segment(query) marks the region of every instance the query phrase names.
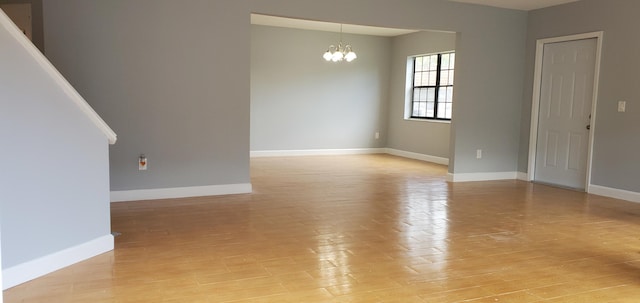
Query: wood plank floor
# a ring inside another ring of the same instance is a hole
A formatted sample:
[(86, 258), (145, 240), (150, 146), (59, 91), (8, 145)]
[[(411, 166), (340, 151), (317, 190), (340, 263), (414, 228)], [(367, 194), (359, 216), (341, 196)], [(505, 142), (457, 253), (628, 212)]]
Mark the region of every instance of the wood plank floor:
[(452, 184), (445, 182), (446, 167), (384, 155), (276, 158), (252, 158), (252, 179), (254, 194), (118, 203), (112, 205), (112, 230), (122, 233), (116, 240), (116, 250), (5, 291), (5, 303), (22, 302), (495, 302), (640, 302), (640, 205), (521, 181), (502, 181)]

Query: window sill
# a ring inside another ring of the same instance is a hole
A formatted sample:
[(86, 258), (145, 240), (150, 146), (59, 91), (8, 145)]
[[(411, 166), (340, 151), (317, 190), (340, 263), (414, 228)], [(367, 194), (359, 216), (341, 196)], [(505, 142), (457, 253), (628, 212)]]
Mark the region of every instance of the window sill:
[(451, 120), (436, 120), (426, 119), (408, 118), (403, 119), (406, 121), (426, 122), (431, 123), (435, 123), (450, 124), (451, 122)]

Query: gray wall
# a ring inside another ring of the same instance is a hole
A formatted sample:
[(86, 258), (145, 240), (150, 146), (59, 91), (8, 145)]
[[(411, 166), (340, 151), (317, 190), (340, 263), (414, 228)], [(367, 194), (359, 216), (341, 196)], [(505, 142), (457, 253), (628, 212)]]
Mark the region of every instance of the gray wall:
[[(175, 1), (166, 0), (112, 1), (86, 0), (61, 0), (44, 3), (46, 53), (119, 136), (118, 144), (111, 149), (111, 172), (112, 190), (117, 190), (242, 183), (249, 182), (250, 100), (250, 12), (288, 17), (398, 28), (446, 30), (459, 33), (456, 45), (458, 66), (455, 99), (450, 170), (458, 173), (516, 171), (519, 143), (525, 41), (527, 13), (523, 12), (464, 4), (441, 0), (349, 0), (345, 1), (279, 0), (243, 0), (239, 1), (205, 0)], [(149, 172), (137, 172), (136, 159), (139, 153), (146, 153), (149, 158)], [(476, 148), (485, 148), (484, 160), (475, 160)]]
[(395, 149), (433, 156), (449, 158), (450, 154), (450, 124), (442, 122), (433, 122), (404, 119), (406, 84), (406, 72), (407, 58), (411, 56), (455, 50), (456, 33), (424, 31), (395, 37), (392, 41), (391, 84), (391, 93), (389, 101), (388, 124), (388, 147)]
[[(519, 171), (527, 172), (528, 143), (530, 123), (534, 63), (535, 59), (535, 44), (537, 39), (604, 30), (602, 62), (597, 103), (597, 114), (595, 124), (592, 176), (592, 184), (636, 192), (640, 192), (640, 162), (638, 158), (640, 150), (640, 92), (637, 88), (639, 66), (640, 40), (637, 35), (637, 30), (640, 26), (640, 20), (636, 17), (640, 9), (640, 2), (633, 0), (613, 0), (609, 1), (584, 0), (574, 3), (530, 12), (527, 40), (527, 69), (522, 111), (522, 126)], [(617, 113), (617, 104), (619, 100), (627, 100), (627, 113)]]
[[(322, 55), (329, 45), (339, 43), (339, 34), (335, 33), (253, 25), (251, 33), (251, 151), (271, 150), (338, 149), (384, 147), (389, 79), (390, 38), (343, 34), (343, 41), (352, 44), (359, 57), (355, 61), (336, 63), (324, 61)], [(377, 141), (373, 135), (378, 131), (381, 136)]]
[[(252, 29), (251, 46), (251, 150), (282, 150), (389, 147), (400, 150), (447, 158), (449, 157), (449, 123), (410, 121), (404, 119), (406, 68), (407, 56), (455, 50), (456, 33), (434, 32), (422, 32), (390, 38), (345, 34), (343, 40), (352, 44), (359, 55), (358, 59), (351, 63), (327, 63), (319, 56), (329, 45), (339, 41), (339, 34), (333, 33), (253, 25)], [(380, 132), (380, 140), (374, 140), (374, 132)]]
[(42, 52), (44, 49), (44, 43), (43, 20), (43, 9), (42, 0), (0, 0), (0, 4), (21, 3), (30, 3), (32, 11), (32, 41), (35, 46)]
[[(45, 21), (46, 54), (119, 136), (118, 143), (110, 149), (111, 190), (125, 190), (249, 183), (249, 9), (246, 1), (212, 1), (208, 0), (172, 1), (168, 0), (110, 1), (65, 0), (61, 1), (44, 1)], [(138, 172), (137, 159), (140, 153), (145, 153), (149, 162), (148, 171)]]
[(2, 268), (9, 268), (110, 234), (108, 156), (108, 139), (80, 110), (54, 81), (9, 34), (4, 27), (0, 26), (0, 109), (0, 136), (2, 143), (0, 162), (0, 192), (3, 196), (0, 200), (0, 212), (2, 259)]

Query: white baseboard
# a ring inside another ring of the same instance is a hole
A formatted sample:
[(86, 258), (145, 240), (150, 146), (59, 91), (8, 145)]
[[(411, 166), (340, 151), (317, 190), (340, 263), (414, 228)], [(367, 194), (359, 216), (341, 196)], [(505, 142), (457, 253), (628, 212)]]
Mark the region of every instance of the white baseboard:
[(506, 180), (515, 180), (518, 176), (518, 172), (495, 172), (493, 173), (457, 173), (455, 174), (449, 173), (447, 177), (447, 181), (452, 182), (470, 182), (483, 181)]
[(517, 172), (517, 179), (523, 181), (532, 181), (529, 178), (528, 173), (522, 172)]
[(358, 149), (320, 149), (298, 150), (276, 150), (254, 151), (250, 151), (250, 157), (258, 158), (259, 157), (280, 157), (303, 156), (314, 156), (337, 155), (346, 155), (369, 154), (374, 154), (385, 153), (385, 148), (360, 148)]
[(101, 254), (110, 251), (114, 249), (114, 240), (113, 235), (109, 234), (82, 244), (71, 247), (55, 253), (2, 270), (3, 282), (3, 290), (7, 289), (26, 282), (63, 268)]
[(403, 157), (413, 159), (445, 165), (449, 165), (449, 159), (447, 158), (440, 157), (417, 153), (405, 151), (389, 148), (387, 148), (386, 151), (387, 154)]
[(145, 200), (179, 198), (203, 196), (228, 195), (233, 194), (243, 194), (252, 192), (252, 186), (249, 182), (245, 184), (230, 184), (220, 185), (202, 186), (190, 187), (168, 188), (133, 190), (119, 191), (111, 191), (111, 202), (119, 202)]
[(640, 193), (624, 190), (595, 185), (588, 185), (588, 193), (607, 197), (625, 200), (633, 202), (640, 203)]
[(388, 154), (413, 159), (440, 164), (447, 165), (449, 164), (449, 159), (440, 157), (417, 153), (388, 148), (362, 148), (360, 149), (328, 149), (306, 150), (278, 150), (256, 151), (251, 151), (250, 156), (255, 158), (262, 157), (280, 157), (303, 156), (314, 156), (337, 155), (377, 154)]

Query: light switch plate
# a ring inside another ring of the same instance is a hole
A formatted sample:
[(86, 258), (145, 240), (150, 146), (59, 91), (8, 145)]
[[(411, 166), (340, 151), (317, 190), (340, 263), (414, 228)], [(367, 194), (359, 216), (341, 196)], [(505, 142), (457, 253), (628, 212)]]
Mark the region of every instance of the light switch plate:
[(618, 112), (625, 112), (626, 110), (626, 101), (618, 101)]

